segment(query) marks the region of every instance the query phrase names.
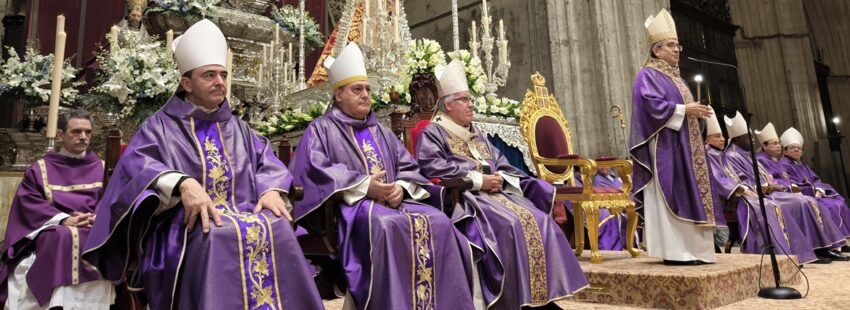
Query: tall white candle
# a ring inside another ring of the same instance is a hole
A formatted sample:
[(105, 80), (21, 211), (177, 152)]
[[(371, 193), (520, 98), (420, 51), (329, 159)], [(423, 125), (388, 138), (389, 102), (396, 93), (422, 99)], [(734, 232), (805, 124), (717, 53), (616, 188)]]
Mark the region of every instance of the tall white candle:
[(226, 65), (227, 73), (226, 86), (227, 90), (226, 99), (229, 103), (231, 99), (232, 90), (231, 90), (233, 74), (233, 54), (231, 49), (228, 49), (227, 54)]
[(292, 63), (292, 51), (293, 47), (291, 41), (288, 45), (288, 62), (291, 63)]
[(277, 46), (279, 42), (279, 34), (280, 32), (279, 27), (279, 23), (278, 25), (275, 21), (274, 26), (274, 34), (275, 36), (274, 41), (274, 45)]
[(395, 11), (393, 17), (395, 18), (393, 19), (394, 25), (394, 41), (398, 43), (399, 41), (400, 43), (400, 29), (399, 22), (401, 11), (400, 4), (400, 0), (394, 0), (395, 6)]
[(505, 38), (505, 33), (503, 21), (504, 20), (500, 19), (499, 24), (499, 40), (504, 40)]
[(66, 42), (66, 33), (63, 31), (56, 33), (55, 43), (54, 60), (51, 81), (51, 92), (49, 105), (47, 129), (45, 135), (48, 138), (55, 138), (58, 118), (58, 110), (61, 93), (62, 72), (64, 59), (64, 54)]
[(173, 52), (172, 47), (174, 31), (170, 29), (166, 32), (166, 51), (167, 49), (169, 55)]
[(57, 18), (56, 33), (63, 32), (64, 32), (65, 28), (65, 18), (63, 14), (61, 14), (57, 16)]
[(362, 22), (362, 37), (365, 41), (368, 37), (369, 28), (368, 27), (368, 22), (371, 17), (370, 14), (370, 0), (364, 0), (364, 12)]
[(118, 40), (119, 28), (115, 25), (111, 27), (110, 36), (109, 34), (110, 40), (110, 54), (114, 53), (118, 46)]

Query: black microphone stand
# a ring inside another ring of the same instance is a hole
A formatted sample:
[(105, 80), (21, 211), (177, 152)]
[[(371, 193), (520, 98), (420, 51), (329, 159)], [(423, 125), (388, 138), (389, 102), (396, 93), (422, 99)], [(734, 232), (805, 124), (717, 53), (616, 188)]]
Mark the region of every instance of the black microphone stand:
[[(766, 250), (769, 255), (771, 261), (773, 274), (775, 282), (775, 287), (767, 287), (759, 289), (758, 296), (762, 298), (777, 299), (798, 299), (802, 298), (801, 293), (796, 289), (789, 287), (782, 287), (780, 281), (781, 277), (775, 253), (775, 246), (770, 232), (764, 200), (764, 195), (757, 161), (753, 141), (752, 132), (749, 127), (750, 119), (749, 113), (747, 119), (747, 132), (750, 148), (750, 157), (753, 168), (759, 201), (759, 205), (764, 223), (764, 229), (765, 239), (767, 243)], [(746, 91), (743, 85), (741, 75), (736, 65), (697, 59), (688, 56), (687, 59), (697, 62), (727, 67), (734, 69), (738, 76), (744, 102), (746, 107)]]

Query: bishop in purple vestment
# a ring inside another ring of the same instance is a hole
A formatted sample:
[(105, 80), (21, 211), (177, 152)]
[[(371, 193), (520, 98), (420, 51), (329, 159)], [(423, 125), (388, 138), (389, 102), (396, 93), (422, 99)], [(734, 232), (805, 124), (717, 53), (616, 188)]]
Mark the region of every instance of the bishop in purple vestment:
[(12, 203), (0, 263), (0, 304), (9, 309), (44, 309), (56, 307), (108, 309), (114, 300), (115, 292), (112, 283), (101, 278), (97, 271), (80, 260), (81, 248), (88, 238), (94, 219), (95, 206), (103, 194), (103, 163), (94, 152), (87, 152), (92, 130), (91, 116), (85, 111), (70, 111), (61, 117), (57, 125), (57, 140), (62, 144), (59, 152), (48, 152), (27, 170)]
[(722, 210), (715, 209), (712, 197), (710, 174), (702, 139), (701, 120), (712, 115), (712, 109), (695, 101), (678, 68), (681, 46), (678, 42), (674, 21), (667, 10), (662, 9), (660, 13), (648, 19), (646, 24), (651, 46), (651, 57), (637, 75), (633, 91), (630, 151), (635, 164), (633, 193), (644, 208), (645, 236), (648, 255), (662, 258), (669, 264), (693, 264), (710, 263), (716, 261), (713, 243), (715, 226), (722, 225), (724, 220)]
[[(712, 170), (712, 188), (715, 193), (715, 203), (721, 203), (726, 210), (732, 211), (736, 215), (739, 228), (738, 240), (741, 244), (741, 252), (751, 254), (762, 254), (767, 246), (766, 233), (771, 233), (770, 238), (777, 247), (776, 254), (783, 254), (796, 255), (799, 263), (808, 263), (812, 262), (825, 263), (829, 261), (818, 261), (813, 251), (813, 247), (808, 235), (801, 230), (797, 223), (805, 219), (811, 224), (818, 225), (810, 213), (803, 213), (804, 218), (795, 218), (798, 213), (794, 209), (806, 208), (806, 204), (800, 205), (778, 201), (769, 195), (764, 195), (765, 213), (762, 213), (755, 185), (748, 174), (738, 171), (730, 166), (724, 151), (725, 142), (718, 121), (713, 117), (707, 121), (706, 151)], [(746, 123), (741, 116), (739, 126), (730, 126), (727, 131), (730, 135), (737, 136), (741, 132), (746, 133)], [(769, 231), (764, 228), (764, 218), (766, 214), (769, 225)], [(733, 157), (737, 157), (739, 153), (730, 153)]]
[(347, 283), (346, 306), (361, 309), (472, 309), (473, 305), (467, 269), (471, 266), (471, 247), (464, 237), (456, 231), (449, 219), (439, 208), (415, 202), (431, 195), (425, 188), (431, 183), (421, 176), (417, 164), (391, 130), (377, 121), (376, 114), (371, 111), (371, 95), (362, 53), (355, 43), (350, 43), (336, 58), (329, 57), (325, 63), (334, 92), (334, 103), (324, 115), (311, 122), (297, 146), (291, 167), (297, 183), (304, 185), (308, 193), (304, 200), (296, 202), (294, 213), (297, 223), (311, 230), (311, 219), (324, 213), (321, 207), (336, 209), (339, 237), (338, 256), (343, 266)]
[(819, 205), (830, 214), (830, 216), (838, 225), (842, 235), (846, 238), (850, 238), (850, 210), (846, 204), (844, 198), (830, 185), (821, 181), (818, 175), (806, 164), (802, 162), (803, 148), (804, 141), (802, 135), (795, 129), (791, 127), (784, 132), (781, 138), (784, 155), (780, 162), (786, 173), (788, 182), (793, 186), (798, 188), (804, 195), (817, 199)]
[(152, 309), (319, 309), (323, 307), (310, 271), (295, 237), (286, 206), (286, 195), (293, 179), (286, 167), (276, 158), (267, 139), (260, 137), (243, 121), (234, 116), (225, 98), (227, 73), (225, 69), (227, 43), (221, 31), (210, 21), (202, 19), (175, 41), (175, 55), (182, 74), (180, 88), (161, 109), (148, 118), (136, 132), (119, 161), (97, 210), (97, 221), (86, 244), (84, 258), (99, 269), (108, 280), (127, 280), (128, 286), (143, 291)]
[(417, 156), (423, 175), (429, 178), (446, 178), (469, 177), (474, 185), (472, 189), (463, 193), (460, 205), (456, 207), (452, 218), (456, 225), (484, 254), (477, 264), (479, 283), (475, 288), (476, 302), (480, 296), (488, 307), (499, 309), (517, 309), (523, 306), (541, 306), (566, 297), (587, 286), (587, 281), (568, 242), (551, 216), (555, 190), (552, 185), (527, 175), (509, 164), (507, 160), (472, 123), (473, 115), (473, 102), (468, 90), (466, 75), (460, 61), (452, 61), (442, 73), (438, 72), (438, 111), (418, 139)]
[[(782, 191), (782, 187), (775, 183), (774, 179), (759, 165), (758, 169), (763, 188), (768, 188), (770, 192), (770, 199), (779, 204), (787, 214), (783, 217), (787, 220), (793, 220), (808, 239), (813, 246), (815, 254), (821, 259), (832, 260), (832, 254), (828, 249), (843, 244), (843, 238), (837, 226), (815, 199), (801, 195)], [(748, 136), (746, 122), (739, 112), (734, 119), (726, 118), (727, 128), (738, 128), (729, 130), (731, 142), (725, 151), (728, 165), (738, 176), (740, 180), (751, 188), (756, 188), (756, 182), (749, 150), (750, 144)]]

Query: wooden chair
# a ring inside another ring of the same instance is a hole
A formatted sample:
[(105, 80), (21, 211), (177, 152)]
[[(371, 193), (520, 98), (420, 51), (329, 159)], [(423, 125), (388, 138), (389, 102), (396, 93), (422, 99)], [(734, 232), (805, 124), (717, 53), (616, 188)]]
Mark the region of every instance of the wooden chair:
[[(608, 157), (599, 158), (592, 160), (573, 153), (571, 141), (571, 132), (554, 95), (549, 94), (544, 77), (538, 73), (531, 76), (533, 90), (528, 90), (520, 108), (520, 129), (527, 143), (540, 178), (553, 184), (556, 189), (556, 200), (568, 200), (574, 204), (575, 250), (576, 255), (580, 256), (584, 248), (584, 222), (586, 221), (591, 253), (591, 261), (599, 264), (603, 259), (598, 250), (599, 209), (608, 209), (612, 215), (620, 214), (625, 210), (627, 215), (626, 250), (634, 257), (639, 256), (640, 251), (634, 248), (634, 238), (638, 220), (634, 204), (629, 195), (631, 189), (632, 165), (631, 161)], [(616, 171), (623, 181), (623, 187), (619, 189), (593, 187), (593, 178), (596, 174), (597, 167), (608, 167)], [(584, 184), (577, 187), (573, 175), (574, 167), (578, 167)]]

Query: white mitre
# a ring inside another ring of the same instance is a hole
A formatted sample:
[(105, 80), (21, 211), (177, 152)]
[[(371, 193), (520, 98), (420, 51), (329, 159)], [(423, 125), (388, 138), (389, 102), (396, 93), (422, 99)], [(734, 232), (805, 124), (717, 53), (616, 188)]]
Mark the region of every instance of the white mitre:
[(435, 75), (437, 79), (437, 89), (439, 98), (459, 92), (465, 91), (469, 91), (467, 79), (463, 64), (458, 60), (452, 60), (447, 66), (435, 68)]
[(793, 127), (790, 127), (784, 132), (780, 138), (781, 143), (783, 146), (796, 145), (802, 147), (804, 143), (804, 139), (800, 132)]
[(779, 137), (777, 133), (773, 124), (769, 122), (760, 132), (758, 136), (759, 136), (759, 139), (762, 144), (775, 140), (779, 140)]
[(204, 19), (195, 23), (180, 36), (173, 40), (172, 45), (172, 49), (181, 75), (196, 68), (208, 65), (220, 65), (226, 68), (228, 44), (226, 39), (221, 31), (214, 23), (207, 19)]
[(746, 122), (740, 112), (736, 112), (736, 114), (731, 120), (728, 116), (724, 116), (724, 121), (726, 126), (729, 139), (732, 139), (742, 135), (747, 134), (747, 126)]
[(655, 43), (667, 39), (678, 39), (675, 23), (671, 15), (666, 9), (662, 9), (657, 15), (653, 16), (650, 15), (646, 20), (644, 24), (647, 32), (648, 43), (650, 46)]
[(323, 65), (327, 69), (329, 81), (334, 90), (338, 89), (353, 82), (360, 81), (368, 81), (368, 78), (363, 55), (360, 49), (356, 43), (350, 42), (337, 57), (327, 57)]
[(720, 134), (722, 133), (720, 125), (716, 114), (715, 114), (710, 117), (706, 119), (706, 135)]

